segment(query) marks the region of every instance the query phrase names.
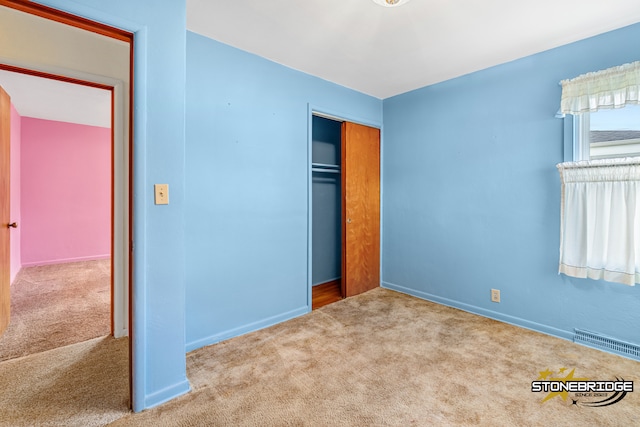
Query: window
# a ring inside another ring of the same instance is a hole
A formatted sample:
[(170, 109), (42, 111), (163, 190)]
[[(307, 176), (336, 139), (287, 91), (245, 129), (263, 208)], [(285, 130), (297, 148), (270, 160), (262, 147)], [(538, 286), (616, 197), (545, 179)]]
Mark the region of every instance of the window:
[(627, 105), (623, 108), (615, 109), (605, 109), (594, 112), (583, 113), (574, 117), (574, 128), (573, 132), (574, 138), (574, 160), (589, 160), (630, 157), (640, 156), (640, 105)]
[[(557, 165), (562, 184), (560, 257), (559, 272), (574, 277), (600, 279), (632, 285), (640, 282), (640, 157), (640, 89), (640, 61), (582, 75), (570, 80), (563, 80), (560, 116), (570, 114), (573, 118), (573, 155), (571, 160)], [(571, 129), (566, 121), (565, 134), (569, 142)]]

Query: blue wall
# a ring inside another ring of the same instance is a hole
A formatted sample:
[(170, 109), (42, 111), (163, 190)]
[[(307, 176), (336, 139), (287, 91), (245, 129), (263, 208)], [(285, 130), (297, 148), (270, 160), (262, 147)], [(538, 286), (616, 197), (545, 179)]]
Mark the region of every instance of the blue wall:
[[(312, 284), (316, 285), (339, 279), (341, 275), (341, 174), (328, 172), (312, 172), (312, 211)], [(312, 162), (333, 165), (341, 165), (341, 122), (315, 116), (312, 119)]]
[(308, 244), (309, 184), (309, 104), (370, 122), (382, 123), (382, 101), (291, 69), (194, 33), (187, 32), (186, 149), (186, 349), (190, 350), (309, 312)]
[[(133, 406), (136, 411), (156, 405), (189, 390), (186, 372), (184, 321), (184, 148), (185, 144), (184, 127), (186, 9), (184, 0), (164, 1), (161, 8), (155, 0), (115, 0), (107, 2), (99, 0), (70, 1), (66, 0), (46, 0), (39, 3), (133, 32), (135, 36), (134, 168), (135, 172), (133, 195), (134, 213), (134, 260), (132, 296)], [(153, 183), (169, 183), (171, 193), (171, 204), (167, 206), (153, 206)]]
[[(640, 344), (640, 288), (586, 279), (575, 279), (557, 275), (559, 250), (560, 182), (555, 165), (563, 160), (563, 121), (554, 117), (559, 107), (560, 80), (640, 59), (640, 28), (639, 24), (384, 100), (384, 121), (383, 286), (509, 322), (571, 339), (574, 328), (582, 328)], [(501, 289), (502, 303), (490, 302), (490, 288)]]

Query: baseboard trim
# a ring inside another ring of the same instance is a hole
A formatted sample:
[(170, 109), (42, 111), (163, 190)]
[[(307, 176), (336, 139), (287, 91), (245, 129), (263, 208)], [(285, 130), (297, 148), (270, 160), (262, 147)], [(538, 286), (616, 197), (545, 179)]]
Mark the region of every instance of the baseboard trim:
[(496, 320), (516, 326), (557, 337), (566, 340), (573, 341), (573, 331), (567, 331), (559, 329), (546, 325), (530, 321), (517, 317), (497, 312), (480, 307), (463, 303), (424, 292), (383, 281), (380, 285), (384, 288), (400, 292), (439, 304), (459, 309), (467, 312)]
[(329, 279), (314, 283), (312, 283), (312, 287), (318, 286), (323, 284), (336, 281), (341, 280), (341, 276), (337, 276), (337, 277)]
[(11, 278), (10, 276), (10, 286), (12, 286), (16, 278), (22, 269), (22, 264)]
[(21, 266), (22, 268), (27, 267), (39, 266), (57, 264), (69, 263), (73, 262), (88, 261), (108, 259), (112, 256), (109, 254), (105, 254), (103, 255), (99, 255), (80, 257), (68, 258), (51, 260), (41, 261), (23, 262)]
[(145, 396), (145, 402), (144, 409), (149, 409), (156, 406), (160, 405), (181, 395), (185, 394), (191, 391), (190, 382), (186, 379), (181, 382), (165, 388), (154, 393)]
[(219, 333), (196, 340), (187, 343), (185, 347), (186, 353), (205, 346), (210, 345), (241, 335), (263, 329), (308, 313), (310, 311), (308, 305), (294, 310), (270, 317)]

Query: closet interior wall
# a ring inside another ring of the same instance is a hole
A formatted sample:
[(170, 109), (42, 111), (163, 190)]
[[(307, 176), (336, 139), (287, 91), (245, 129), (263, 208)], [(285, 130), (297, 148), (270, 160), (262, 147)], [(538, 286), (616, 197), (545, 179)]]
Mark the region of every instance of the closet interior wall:
[(341, 122), (313, 115), (312, 120), (312, 285), (315, 286), (334, 281), (340, 280), (342, 272), (341, 209)]

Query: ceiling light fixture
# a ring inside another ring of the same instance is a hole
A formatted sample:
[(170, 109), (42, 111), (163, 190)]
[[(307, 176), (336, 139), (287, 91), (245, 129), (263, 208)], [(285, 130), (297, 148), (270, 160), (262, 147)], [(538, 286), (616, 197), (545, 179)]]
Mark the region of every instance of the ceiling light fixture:
[(411, 0), (371, 0), (375, 3), (382, 6), (387, 7), (395, 7), (400, 6), (406, 3)]

